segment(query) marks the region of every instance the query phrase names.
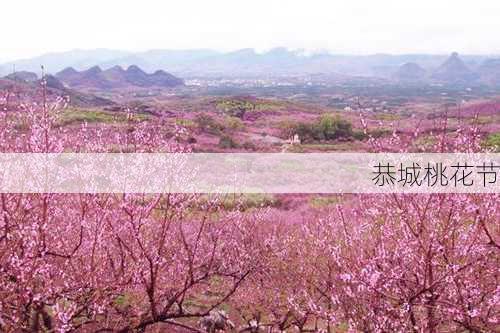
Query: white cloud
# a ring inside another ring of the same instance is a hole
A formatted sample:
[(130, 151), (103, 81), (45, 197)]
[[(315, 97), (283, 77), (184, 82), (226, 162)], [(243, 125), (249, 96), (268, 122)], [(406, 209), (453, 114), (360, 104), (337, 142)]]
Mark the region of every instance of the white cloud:
[(500, 2), (485, 0), (470, 2), (451, 0), (424, 0), (416, 1), (386, 0), (370, 1), (352, 0), (348, 1), (330, 0), (255, 0), (251, 1), (233, 0), (197, 0), (168, 1), (150, 0), (134, 1), (130, 0), (110, 1), (95, 0), (77, 1), (49, 0), (11, 0), (1, 4), (2, 17), (0, 21), (1, 43), (0, 58), (11, 58), (25, 57), (47, 52), (60, 51), (76, 48), (111, 48), (133, 50), (142, 50), (154, 48), (211, 48), (227, 50), (249, 47), (266, 49), (277, 46), (287, 46), (293, 48), (322, 49), (345, 53), (413, 53), (417, 52), (438, 53), (449, 53), (452, 49), (464, 53), (500, 53), (500, 40), (496, 34), (500, 29)]

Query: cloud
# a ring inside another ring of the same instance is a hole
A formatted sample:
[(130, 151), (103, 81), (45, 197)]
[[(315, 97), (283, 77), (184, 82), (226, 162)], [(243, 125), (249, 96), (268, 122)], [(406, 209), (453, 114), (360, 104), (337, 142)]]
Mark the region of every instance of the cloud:
[(171, 1), (141, 0), (101, 1), (19, 0), (2, 4), (2, 12), (7, 13), (0, 21), (0, 29), (3, 33), (0, 58), (15, 58), (32, 56), (37, 54), (79, 48), (109, 48), (133, 50), (142, 50), (154, 48), (178, 49), (189, 48), (211, 48), (227, 50), (249, 47), (265, 49), (277, 46), (312, 49), (325, 49), (345, 53), (375, 53), (379, 52), (402, 53), (447, 53), (454, 50), (464, 53), (500, 53), (500, 40), (495, 33), (500, 30), (500, 22), (497, 18), (500, 7), (500, 1), (477, 0), (473, 3), (448, 0), (397, 1), (393, 0), (366, 1), (296, 0), (281, 1), (275, 0), (236, 1), (228, 0), (197, 1), (193, 0)]

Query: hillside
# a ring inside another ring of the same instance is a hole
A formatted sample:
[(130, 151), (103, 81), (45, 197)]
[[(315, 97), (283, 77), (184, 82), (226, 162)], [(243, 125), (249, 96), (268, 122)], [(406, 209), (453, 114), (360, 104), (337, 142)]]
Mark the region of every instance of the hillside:
[[(62, 97), (66, 97), (69, 101), (69, 105), (80, 107), (100, 107), (114, 105), (114, 102), (104, 98), (91, 94), (85, 93), (72, 89), (65, 87), (63, 83), (59, 79), (52, 75), (46, 75), (45, 78), (46, 85), (48, 90), (51, 95)], [(37, 81), (38, 85), (40, 84), (40, 81)]]
[[(44, 79), (46, 83), (48, 98), (54, 98), (63, 97), (67, 99), (69, 105), (79, 107), (97, 107), (110, 106), (115, 104), (113, 101), (87, 93), (83, 93), (76, 90), (65, 87), (63, 83), (53, 75), (46, 75)], [(22, 81), (18, 79), (14, 80), (12, 76), (8, 76), (0, 80), (0, 90), (10, 91), (22, 96), (35, 96), (40, 95), (41, 89), (41, 78), (33, 81)], [(32, 78), (31, 74), (28, 78)]]

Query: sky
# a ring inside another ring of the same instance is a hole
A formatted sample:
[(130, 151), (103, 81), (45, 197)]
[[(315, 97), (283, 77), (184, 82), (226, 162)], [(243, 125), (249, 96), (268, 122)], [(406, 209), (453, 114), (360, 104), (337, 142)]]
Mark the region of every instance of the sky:
[(465, 54), (500, 54), (500, 13), (500, 1), (494, 0), (463, 1), (459, 0), (279, 0), (140, 0), (3, 0), (0, 9), (0, 61), (31, 57), (45, 53), (81, 49), (107, 48), (134, 51), (143, 51), (149, 49), (182, 49), (205, 48), (228, 51), (244, 48), (254, 48), (261, 51), (280, 46), (292, 49), (327, 50), (333, 53), (352, 54), (391, 53), (397, 54), (420, 53), (448, 54), (454, 51)]

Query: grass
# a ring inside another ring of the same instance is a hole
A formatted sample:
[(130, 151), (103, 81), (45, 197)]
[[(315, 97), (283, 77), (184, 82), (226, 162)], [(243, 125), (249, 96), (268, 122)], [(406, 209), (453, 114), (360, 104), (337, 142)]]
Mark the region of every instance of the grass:
[(226, 115), (240, 117), (246, 112), (258, 111), (275, 110), (280, 110), (285, 107), (285, 103), (281, 101), (263, 100), (258, 99), (254, 100), (243, 98), (225, 98), (216, 101), (216, 108), (221, 111), (225, 113)]
[(89, 123), (122, 123), (144, 121), (149, 119), (149, 116), (142, 114), (134, 114), (129, 118), (127, 118), (127, 114), (124, 113), (110, 112), (98, 110), (76, 109), (66, 109), (59, 114), (57, 124), (60, 126), (64, 126), (86, 122)]
[[(271, 194), (251, 193), (244, 194), (227, 194), (220, 197), (220, 203), (222, 207), (225, 211), (246, 211), (255, 208), (274, 207), (278, 207), (281, 203), (278, 198)], [(203, 211), (204, 203), (210, 200), (210, 195), (202, 195), (198, 200), (195, 207), (191, 207), (195, 211)]]
[(330, 196), (321, 196), (311, 197), (309, 201), (309, 205), (314, 208), (322, 208), (327, 207), (333, 205), (342, 203), (342, 198), (338, 196), (334, 195)]
[(227, 129), (234, 131), (243, 130), (245, 127), (243, 123), (240, 118), (230, 116), (226, 116), (224, 119), (224, 127)]
[(500, 121), (500, 117), (498, 116), (478, 116), (477, 119), (472, 118), (471, 117), (470, 122), (474, 123), (474, 122), (479, 125), (483, 125), (492, 124), (498, 121)]
[(374, 138), (379, 138), (392, 135), (393, 131), (393, 129), (380, 127), (381, 128), (378, 128), (372, 129), (368, 131), (369, 135), (370, 135)]
[(256, 193), (254, 194), (228, 195), (223, 199), (222, 204), (225, 210), (231, 211), (238, 210), (245, 211), (253, 208), (274, 207), (279, 206), (280, 202), (275, 196), (268, 194), (262, 194)]
[(385, 121), (395, 121), (400, 120), (402, 119), (401, 115), (396, 114), (384, 113), (379, 113), (375, 115), (375, 119)]
[(176, 125), (186, 128), (192, 129), (197, 127), (197, 125), (193, 120), (189, 119), (180, 118), (175, 120)]
[(216, 106), (217, 109), (223, 111), (227, 116), (237, 117), (241, 118), (245, 113), (245, 112), (255, 110), (255, 103), (246, 100), (230, 99), (225, 99), (223, 100), (217, 101)]
[(484, 141), (483, 144), (484, 147), (492, 149), (496, 152), (500, 152), (500, 132), (496, 132), (498, 133), (493, 133), (489, 135), (488, 136)]
[[(220, 217), (221, 211), (229, 212), (230, 211), (241, 211), (239, 212), (251, 211), (256, 208), (279, 207), (282, 203), (279, 198), (271, 194), (251, 193), (244, 194), (232, 194), (218, 195), (204, 194), (199, 196), (192, 204), (185, 208), (183, 217), (195, 219), (205, 216), (211, 221), (215, 221)], [(154, 214), (156, 218), (161, 219), (168, 208), (156, 208)], [(217, 209), (208, 209), (206, 206), (215, 199), (217, 207), (211, 207)]]
[(118, 296), (117, 296), (114, 301), (115, 305), (122, 309), (133, 303), (133, 300), (131, 296), (127, 294), (123, 294)]
[(288, 152), (293, 153), (300, 153), (314, 151), (324, 152), (331, 151), (354, 151), (359, 147), (360, 143), (355, 141), (351, 141), (347, 142), (327, 143), (315, 143), (307, 144), (293, 145), (289, 147)]
[(413, 145), (416, 148), (426, 151), (430, 149), (436, 144), (438, 140), (436, 136), (428, 135), (423, 135), (414, 140)]
[[(62, 110), (56, 114), (55, 126), (66, 126), (83, 123), (102, 123), (104, 124), (121, 123), (137, 122), (149, 120), (151, 116), (144, 114), (132, 114), (130, 118), (127, 118), (127, 113), (105, 111), (94, 109), (69, 108)], [(28, 120), (20, 117), (16, 121), (15, 129), (20, 131), (24, 131), (28, 130), (30, 126)]]

